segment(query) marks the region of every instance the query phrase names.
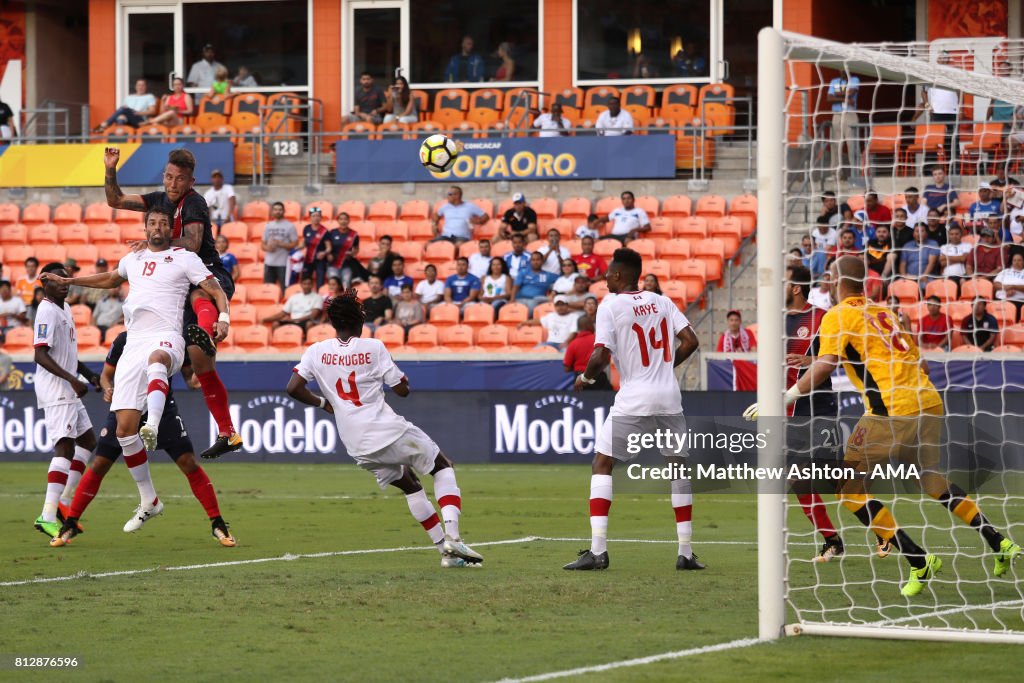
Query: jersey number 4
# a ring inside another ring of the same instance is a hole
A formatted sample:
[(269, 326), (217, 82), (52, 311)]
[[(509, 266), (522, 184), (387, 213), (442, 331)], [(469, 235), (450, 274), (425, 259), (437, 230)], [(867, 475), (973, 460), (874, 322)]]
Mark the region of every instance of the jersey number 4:
[[(663, 318), (657, 328), (651, 328), (646, 336), (644, 329), (637, 323), (632, 324), (632, 329), (636, 334), (643, 367), (650, 367), (652, 359), (648, 343), (649, 337), (649, 346), (656, 351), (661, 350), (661, 359), (665, 362), (671, 362), (671, 346), (668, 333), (667, 320)], [(660, 338), (657, 336), (660, 331)]]
[(352, 402), (354, 406), (358, 407), (362, 406), (356, 381), (356, 374), (353, 370), (348, 377), (348, 382), (351, 388), (348, 390), (345, 389), (343, 377), (336, 382), (336, 392), (341, 399)]

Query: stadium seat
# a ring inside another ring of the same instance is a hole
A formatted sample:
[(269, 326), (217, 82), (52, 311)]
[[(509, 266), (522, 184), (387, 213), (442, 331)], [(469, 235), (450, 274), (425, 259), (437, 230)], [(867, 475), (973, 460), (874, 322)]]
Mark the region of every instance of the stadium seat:
[[(263, 265), (258, 263), (252, 264), (240, 265), (240, 273), (239, 282), (246, 285), (263, 285)], [(280, 288), (277, 289), (280, 293)]]
[(699, 109), (706, 102), (728, 102), (734, 98), (734, 90), (733, 86), (725, 83), (713, 83), (702, 86), (699, 91), (697, 105)]
[(620, 198), (615, 196), (608, 196), (598, 200), (594, 212), (601, 216), (606, 216), (616, 209), (621, 207), (622, 203)]
[(535, 306), (532, 315), (532, 319), (539, 321), (546, 315), (549, 313), (554, 312), (554, 305), (551, 303), (542, 303)]
[[(914, 126), (914, 137), (912, 143), (907, 146), (905, 151), (908, 164), (920, 154), (921, 163), (914, 162), (915, 167), (922, 167), (924, 157), (928, 154), (936, 154), (941, 164), (945, 159), (945, 143), (946, 129), (944, 123), (918, 124)], [(917, 175), (922, 175), (919, 168)]]
[(643, 262), (643, 276), (650, 275), (654, 275), (661, 284), (667, 281), (671, 278), (671, 264), (667, 261), (652, 258), (650, 259), (645, 258)]
[(694, 242), (693, 247), (693, 258), (704, 262), (706, 266), (706, 278), (708, 282), (721, 283), (723, 275), (723, 265), (725, 260), (726, 246), (724, 242), (716, 237)]
[(591, 202), (588, 198), (575, 197), (564, 200), (560, 217), (581, 223), (585, 223), (587, 218), (592, 211), (591, 206)]
[(477, 331), (476, 341), (477, 345), (491, 351), (496, 351), (509, 345), (509, 330), (505, 327), (500, 325), (492, 324), (479, 328)]
[(35, 226), (33, 226), (29, 232), (29, 236), (30, 240), (33, 245), (40, 244), (54, 244), (58, 242), (58, 235), (59, 231), (58, 226), (52, 223), (45, 223)]
[(994, 353), (1019, 353), (1024, 347), (1013, 345), (1002, 344), (993, 348), (992, 351)]
[(374, 334), (374, 338), (384, 343), (389, 350), (393, 350), (398, 347), (403, 346), (405, 341), (405, 330), (401, 325), (395, 324), (386, 324), (377, 328)]
[(523, 304), (514, 302), (503, 305), (498, 311), (497, 324), (507, 327), (514, 327), (521, 323), (529, 319), (529, 311), (527, 306)]
[(121, 227), (115, 223), (109, 222), (107, 223), (96, 223), (89, 225), (89, 241), (98, 246), (106, 244), (121, 244)]
[(136, 130), (128, 126), (120, 125), (116, 125), (106, 129), (103, 134), (103, 138), (107, 144), (122, 144), (135, 141)]
[(463, 311), (463, 324), (477, 329), (494, 324), (495, 314), (493, 306), (488, 303), (474, 303), (466, 306)]
[(0, 203), (0, 226), (5, 226), (19, 222), (21, 210), (18, 205), (11, 203)]
[(956, 347), (952, 349), (951, 353), (983, 353), (982, 349), (978, 347), (973, 345), (969, 345), (965, 344)]
[(307, 330), (306, 339), (306, 344), (312, 344), (337, 337), (337, 333), (331, 325), (327, 324), (319, 324), (311, 327)]
[[(45, 265), (48, 263), (55, 262), (64, 263), (68, 255), (68, 249), (64, 245), (58, 244), (34, 244), (35, 255), (41, 265)], [(97, 250), (95, 246), (90, 249)], [(95, 262), (95, 257), (92, 262)]]
[(694, 301), (705, 288), (707, 280), (707, 268), (704, 262), (696, 259), (691, 260), (681, 263), (679, 268), (676, 272), (675, 279), (686, 284), (687, 288), (687, 301)]
[(64, 245), (69, 246), (81, 244), (82, 245), (90, 243), (90, 229), (85, 223), (77, 223), (75, 224), (64, 225), (59, 227), (59, 241)]
[(694, 240), (700, 240), (708, 237), (708, 221), (703, 217), (694, 216), (686, 218), (678, 218), (674, 219), (674, 234), (677, 239)]
[(428, 220), (430, 217), (430, 203), (424, 200), (413, 199), (405, 202), (402, 206), (398, 216), (399, 219), (407, 221), (414, 220)]
[(566, 88), (554, 95), (554, 103), (562, 104), (563, 110), (572, 109), (577, 115), (584, 107), (585, 97), (585, 93), (582, 88), (575, 87), (571, 88)]
[(576, 224), (572, 221), (564, 218), (554, 218), (545, 220), (538, 228), (544, 231), (554, 229), (558, 230), (562, 241), (562, 246), (569, 248), (571, 253), (573, 251), (567, 243), (574, 240)]
[(662, 93), (662, 110), (667, 105), (683, 105), (692, 108), (697, 106), (699, 99), (699, 93), (696, 86), (688, 84), (675, 84), (667, 86)]
[[(309, 219), (309, 213), (312, 208), (319, 208), (325, 221), (336, 217), (334, 206), (329, 200), (318, 200), (308, 204), (301, 213), (301, 220), (305, 221)], [(350, 215), (350, 220), (362, 220), (362, 216), (354, 216)]]
[(586, 93), (584, 100), (584, 111), (593, 110), (600, 112), (608, 108), (608, 101), (614, 97), (620, 97), (620, 93), (618, 89), (610, 86), (591, 87)]
[(259, 245), (255, 244), (250, 244), (240, 243), (238, 244), (232, 244), (229, 251), (237, 258), (239, 265), (255, 263), (262, 265), (262, 255)]
[(34, 346), (34, 330), (30, 327), (18, 327), (7, 330), (3, 349), (7, 352), (14, 354), (31, 352)]
[(542, 327), (536, 326), (524, 326), (510, 329), (508, 341), (509, 345), (513, 346), (522, 351), (529, 351), (544, 341), (545, 335), (545, 331)]
[[(638, 252), (645, 261), (649, 259), (654, 259), (656, 255), (656, 247), (657, 243), (651, 239), (640, 238), (632, 240), (629, 244), (630, 248)], [(617, 241), (607, 240), (605, 242), (617, 245)]]
[(220, 229), (220, 234), (226, 237), (230, 241), (232, 251), (239, 244), (246, 243), (249, 239), (249, 228), (247, 224), (241, 221), (232, 221), (223, 224)]
[(246, 285), (236, 283), (235, 285), (234, 292), (231, 298), (231, 304), (240, 303), (248, 303), (248, 290)]
[(240, 348), (249, 353), (261, 353), (266, 352), (270, 342), (270, 332), (268, 328), (260, 325), (240, 328), (234, 331), (233, 341), (232, 345)]
[(539, 96), (535, 88), (523, 87), (516, 87), (505, 90), (502, 108), (505, 117), (509, 116), (511, 110), (518, 109), (539, 110)]
[(500, 120), (500, 112), (496, 110), (488, 108), (471, 108), (466, 115), (466, 121), (477, 124), (480, 130), (484, 131), (491, 127)]
[(439, 337), (439, 330), (434, 324), (420, 324), (409, 329), (406, 344), (408, 346), (420, 350), (430, 349), (438, 345)]
[(258, 324), (262, 324), (262, 319), (258, 317), (258, 312), (255, 306), (251, 304), (231, 302), (230, 311), (230, 325), (232, 329), (238, 329), (251, 326)]
[(901, 304), (908, 304), (916, 302), (920, 300), (920, 289), (917, 282), (900, 278), (893, 281), (889, 289), (889, 295), (897, 298)]
[(1012, 345), (1020, 347), (1024, 347), (1024, 324), (1016, 324), (1005, 327), (1002, 331), (1001, 337), (998, 343)]
[(726, 215), (727, 211), (727, 204), (725, 198), (717, 195), (703, 195), (698, 200), (695, 209), (694, 215), (704, 217), (710, 219), (719, 218)]
[(74, 324), (76, 328), (86, 326), (91, 324), (92, 316), (92, 310), (89, 306), (82, 304), (77, 304), (70, 307)]
[(672, 300), (677, 306), (681, 310), (685, 311), (687, 303), (687, 294), (688, 288), (685, 282), (671, 281), (660, 283), (663, 295)]
[(453, 350), (465, 350), (473, 346), (474, 340), (474, 329), (467, 325), (460, 324), (456, 325), (444, 327), (439, 330), (439, 344)]
[[(13, 266), (21, 267), (27, 258), (34, 256), (34, 248), (30, 245), (22, 243), (20, 244), (9, 244), (4, 247), (4, 258), (3, 262), (9, 270)], [(10, 281), (14, 281), (16, 277), (14, 273), (8, 273), (4, 272), (4, 277)]]
[(365, 252), (370, 243), (377, 242), (377, 231), (376, 224), (370, 221), (355, 219), (350, 220), (350, 228), (358, 234), (361, 240), (360, 249), (361, 253), (370, 253), (375, 255), (375, 252)]
[(25, 224), (16, 223), (3, 226), (0, 230), (0, 244), (7, 245), (25, 245), (28, 241), (28, 228)]
[(484, 89), (474, 90), (469, 99), (468, 105), (468, 109), (488, 109), (499, 113), (502, 109), (504, 94), (502, 91), (495, 88), (482, 88)]
[(56, 224), (61, 225), (81, 222), (83, 217), (83, 212), (80, 204), (72, 202), (59, 204), (54, 210), (52, 222)]
[(30, 226), (38, 224), (50, 222), (51, 218), (51, 210), (49, 205), (44, 203), (32, 203), (23, 208), (21, 222)]
[(956, 283), (950, 280), (940, 279), (935, 279), (927, 283), (924, 294), (925, 300), (933, 296), (937, 296), (943, 304), (957, 300), (957, 287)]
[(588, 292), (598, 298), (599, 301), (603, 299), (609, 292), (608, 286), (606, 281), (603, 279), (592, 283), (588, 290)]
[(105, 353), (106, 349), (102, 345), (102, 333), (99, 328), (89, 324), (82, 326), (76, 325), (76, 334), (79, 354), (86, 354)]
[(614, 251), (622, 247), (621, 243), (616, 240), (599, 240), (595, 242), (594, 253), (596, 255), (606, 258), (606, 260), (610, 260), (614, 253)]
[(431, 242), (426, 244), (423, 253), (423, 260), (428, 263), (432, 263), (438, 266), (447, 262), (455, 259), (456, 251), (455, 245), (449, 242), (442, 241), (440, 242)]
[(432, 307), (429, 313), (429, 323), (437, 327), (449, 326), (458, 324), (460, 319), (460, 309), (458, 305), (450, 303), (440, 303)]
[(725, 246), (726, 258), (731, 259), (737, 255), (742, 239), (742, 225), (739, 219), (728, 216), (712, 220), (709, 233), (710, 237), (720, 239)]
[[(261, 275), (259, 283), (247, 283), (247, 293), (248, 301), (253, 304), (262, 303), (278, 303), (281, 299), (281, 292), (280, 287), (276, 284), (262, 284), (262, 264), (247, 264), (250, 266), (259, 266)], [(241, 281), (246, 282), (245, 273), (244, 272)]]
[(945, 312), (950, 318), (955, 328), (959, 329), (963, 321), (967, 316), (971, 315), (973, 306), (972, 303), (965, 301), (950, 301), (944, 308)]
[(677, 238), (657, 241), (657, 258), (669, 261), (684, 261), (691, 258), (691, 245), (689, 240)]
[[(406, 242), (395, 242), (392, 247), (392, 251), (402, 256), (408, 264), (426, 261), (424, 257), (424, 246), (421, 242), (408, 241)], [(428, 243), (427, 246), (432, 246), (440, 244), (447, 244), (451, 249), (451, 253), (454, 254), (454, 245), (446, 242)], [(434, 261), (435, 265), (447, 262), (445, 259), (440, 261)]]
[(126, 331), (126, 327), (122, 323), (108, 328), (105, 333), (103, 339), (103, 343), (108, 344), (112, 344), (113, 340), (117, 338), (121, 333)]
[(980, 277), (962, 281), (961, 286), (960, 299), (966, 301), (972, 301), (976, 298), (990, 299), (994, 299), (994, 287), (992, 281)]
[(121, 226), (129, 225), (133, 226), (142, 224), (143, 222), (144, 214), (141, 212), (123, 209), (119, 209), (114, 212), (114, 221)]
[(301, 327), (294, 325), (283, 325), (274, 330), (271, 334), (270, 345), (280, 349), (287, 348), (301, 347), (303, 343), (303, 339), (304, 333)]
[(240, 215), (240, 219), (248, 224), (268, 221), (270, 214), (270, 207), (267, 202), (260, 200), (247, 202), (243, 207)]
[(343, 212), (348, 213), (351, 221), (366, 220), (366, 206), (362, 201), (356, 200), (348, 200), (339, 204), (336, 208), (334, 215)]
[[(887, 167), (885, 159), (892, 157), (894, 168), (899, 168), (903, 163), (901, 148), (902, 142), (902, 125), (872, 125), (865, 149), (865, 157), (867, 165), (868, 173), (872, 173), (872, 169)], [(884, 159), (876, 165), (872, 164), (874, 155), (881, 155)]]
[(753, 195), (739, 195), (730, 202), (729, 211), (729, 216), (740, 219), (742, 226), (742, 236), (745, 238), (752, 234), (756, 229), (757, 209), (757, 198)]
[(663, 203), (661, 215), (670, 218), (689, 218), (692, 214), (692, 201), (688, 196), (682, 195), (675, 195), (665, 199)]
[(301, 285), (299, 283), (295, 283), (285, 288), (285, 289), (281, 297), (281, 301), (286, 301), (293, 295), (301, 293), (302, 291)]
[(548, 197), (540, 197), (530, 202), (530, 206), (536, 213), (539, 221), (552, 220), (558, 218), (558, 203), (556, 199)]
[(210, 141), (205, 137), (203, 127), (193, 124), (186, 124), (173, 127), (170, 131), (170, 135), (177, 144), (197, 144)]
[(373, 203), (369, 208), (367, 215), (367, 220), (374, 221), (395, 221), (398, 217), (398, 208), (396, 202), (389, 200), (381, 200)]
[(168, 127), (156, 124), (142, 125), (136, 130), (137, 141), (141, 143), (151, 143), (174, 142), (171, 135), (171, 131)]

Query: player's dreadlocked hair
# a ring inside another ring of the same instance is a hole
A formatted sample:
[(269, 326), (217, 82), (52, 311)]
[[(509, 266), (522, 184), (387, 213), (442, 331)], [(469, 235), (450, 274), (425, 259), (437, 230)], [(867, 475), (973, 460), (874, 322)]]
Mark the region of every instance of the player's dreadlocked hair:
[(328, 300), (324, 307), (332, 326), (340, 333), (348, 333), (355, 336), (360, 336), (365, 320), (365, 315), (362, 304), (353, 287), (343, 293)]

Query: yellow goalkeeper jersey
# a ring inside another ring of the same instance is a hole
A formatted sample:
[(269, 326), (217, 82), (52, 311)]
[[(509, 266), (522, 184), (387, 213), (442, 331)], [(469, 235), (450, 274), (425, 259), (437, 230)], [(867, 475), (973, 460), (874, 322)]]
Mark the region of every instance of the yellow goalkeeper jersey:
[(862, 295), (847, 298), (826, 313), (819, 327), (820, 355), (834, 355), (839, 357), (850, 380), (861, 393), (868, 414), (882, 416), (900, 416), (915, 415), (943, 405), (942, 398), (920, 366), (920, 352), (909, 334), (901, 329), (896, 315), (886, 307), (866, 300)]

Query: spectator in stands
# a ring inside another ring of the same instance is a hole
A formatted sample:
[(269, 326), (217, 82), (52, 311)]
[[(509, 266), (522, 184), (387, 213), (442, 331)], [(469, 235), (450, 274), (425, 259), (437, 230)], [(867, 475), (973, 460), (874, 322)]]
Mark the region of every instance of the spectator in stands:
[(505, 239), (509, 239), (516, 234), (522, 234), (528, 242), (539, 238), (537, 223), (538, 219), (535, 211), (526, 204), (525, 196), (521, 193), (514, 193), (513, 198), (513, 206), (504, 213), (495, 240), (497, 242)]
[(615, 208), (607, 217), (612, 224), (611, 233), (601, 239), (616, 239), (625, 246), (630, 241), (637, 238), (651, 230), (650, 220), (644, 209), (635, 206), (635, 195), (628, 190), (621, 193), (620, 198), (623, 206)]
[(17, 129), (15, 125), (17, 118), (11, 108), (7, 103), (0, 100), (0, 139), (9, 141), (17, 137)]
[(538, 137), (546, 138), (551, 137), (567, 136), (572, 125), (569, 119), (563, 115), (563, 109), (561, 103), (555, 102), (550, 106), (550, 113), (542, 113), (533, 121), (533, 127), (539, 129)]
[[(0, 347), (0, 391), (4, 391), (12, 389), (11, 376), (14, 369), (13, 359)], [(0, 332), (0, 337), (2, 337), (2, 332)]]
[(529, 269), (530, 265), (531, 255), (525, 251), (526, 240), (524, 234), (513, 234), (511, 239), (513, 248), (511, 252), (506, 253), (503, 258), (508, 267), (508, 272), (514, 283), (520, 273)]
[(728, 353), (741, 352), (751, 352), (756, 350), (757, 343), (755, 335), (743, 326), (741, 313), (737, 310), (730, 310), (727, 314), (727, 331), (720, 336), (715, 351)]
[[(473, 226), (485, 224), (490, 217), (478, 206), (472, 202), (464, 202), (462, 188), (452, 185), (447, 192), (447, 200), (435, 213), (432, 226), (435, 237), (430, 241), (450, 241), (457, 245), (472, 239)], [(439, 228), (439, 222), (442, 217), (445, 221), (443, 231)]]
[[(940, 123), (945, 124), (946, 132), (944, 145), (946, 149), (946, 158), (952, 158), (950, 153), (953, 148), (956, 132), (956, 128), (960, 106), (960, 96), (958, 92), (933, 86), (922, 89), (922, 109), (928, 110), (930, 123)], [(938, 59), (938, 64), (949, 64), (949, 56), (944, 52)]]
[(596, 296), (590, 295), (584, 299), (583, 311), (584, 315), (588, 316), (596, 321), (597, 310), (599, 305), (599, 302)]
[(400, 255), (396, 255), (392, 263), (392, 276), (388, 278), (382, 283), (386, 294), (396, 301), (400, 297), (403, 286), (407, 285), (411, 288), (414, 283), (412, 278), (404, 273), (405, 259)]
[(226, 67), (221, 66), (215, 71), (214, 80), (205, 96), (212, 100), (216, 99), (221, 100), (231, 97), (231, 83), (229, 79), (229, 73)]
[(913, 240), (913, 228), (909, 226), (907, 209), (903, 207), (899, 207), (894, 211), (892, 228), (890, 232), (894, 248), (899, 249), (909, 242)]
[(906, 225), (912, 229), (919, 223), (923, 223), (927, 221), (929, 206), (920, 202), (920, 191), (915, 186), (907, 187), (904, 193), (906, 204), (905, 212), (906, 214)]
[(852, 165), (843, 165), (843, 147), (847, 147), (850, 160), (854, 155), (854, 147), (859, 144), (855, 126), (860, 122), (856, 112), (860, 83), (860, 79), (856, 76), (844, 74), (831, 80), (827, 93), (827, 101), (831, 104), (832, 114), (832, 163), (836, 168), (840, 181), (848, 178)]
[(215, 168), (211, 173), (211, 188), (204, 194), (209, 210), (211, 220), (217, 227), (218, 233), (224, 223), (237, 220), (237, 198), (232, 185), (225, 183), (222, 171)]
[(795, 247), (788, 252), (786, 260), (786, 267), (788, 268), (794, 266), (803, 266), (804, 256), (801, 249)]
[(975, 276), (984, 278), (993, 281), (1006, 267), (1009, 261), (1007, 245), (999, 243), (998, 230), (991, 227), (986, 227), (981, 230), (979, 241), (972, 251), (972, 271)]
[(26, 313), (28, 318), (29, 324), (34, 324), (39, 305), (44, 300), (44, 291), (42, 287), (38, 287), (34, 290), (32, 302), (27, 307)]
[(482, 279), (488, 274), (491, 260), (491, 242), (487, 239), (481, 239), (478, 243), (478, 252), (469, 255), (469, 272), (477, 277)]
[(1024, 208), (1012, 208), (1008, 216), (1005, 216), (1006, 226), (1004, 228), (1003, 224), (1004, 216), (990, 216), (986, 224), (996, 231), (996, 235), (1004, 242), (1009, 243), (1020, 243), (1024, 237)]
[(368, 281), (370, 296), (363, 300), (363, 307), (366, 318), (366, 323), (372, 332), (379, 326), (391, 321), (393, 314), (393, 305), (391, 300), (383, 291), (381, 279), (377, 276), (371, 276)]
[(485, 77), (485, 62), (481, 56), (473, 52), (474, 42), (472, 36), (466, 35), (461, 40), (461, 51), (457, 54), (452, 56), (445, 70), (443, 81), (451, 83), (482, 82)]
[(261, 240), (264, 253), (264, 269), (263, 282), (268, 284), (277, 283), (281, 287), (282, 293), (286, 287), (289, 258), (290, 253), (299, 243), (298, 233), (295, 225), (290, 221), (284, 219), (285, 208), (283, 202), (273, 202), (271, 209), (271, 220), (266, 223)]
[(929, 210), (928, 219), (925, 225), (927, 238), (936, 242), (938, 246), (945, 244), (948, 239), (946, 222), (936, 210)]
[(507, 42), (501, 42), (496, 50), (495, 55), (500, 62), (494, 76), (491, 80), (497, 82), (506, 82), (515, 80), (515, 61), (513, 57), (513, 50), (511, 44)]
[(416, 98), (412, 96), (408, 81), (404, 76), (397, 76), (388, 91), (384, 110), (385, 114), (383, 122), (388, 123), (395, 121), (400, 123), (411, 124), (418, 122), (419, 118), (418, 103)]
[(133, 94), (126, 96), (121, 106), (102, 123), (95, 128), (92, 133), (100, 133), (105, 129), (116, 124), (138, 128), (146, 120), (156, 114), (157, 108), (157, 101), (154, 95), (147, 92), (148, 86), (145, 79), (139, 78), (135, 83), (135, 90)]
[(884, 291), (890, 282), (895, 271), (896, 261), (896, 253), (893, 247), (889, 227), (885, 225), (879, 225), (875, 232), (875, 236), (868, 241), (865, 252), (867, 262), (869, 282), (865, 283), (868, 296), (875, 300), (880, 300), (884, 295)]
[(250, 72), (249, 68), (242, 64), (238, 69), (236, 76), (231, 81), (232, 87), (237, 87), (254, 88), (258, 87), (258, 83), (255, 78)]
[(962, 322), (961, 333), (964, 343), (976, 346), (985, 351), (991, 351), (998, 338), (999, 328), (997, 319), (987, 312), (987, 302), (981, 297), (974, 299), (971, 315), (966, 316)]
[(4, 336), (7, 330), (24, 325), (28, 322), (26, 306), (21, 297), (14, 296), (11, 283), (4, 279), (0, 284), (0, 342)]
[(378, 242), (378, 255), (370, 259), (367, 269), (370, 274), (374, 274), (381, 278), (382, 282), (393, 275), (393, 261), (398, 255), (391, 251), (392, 243), (392, 237), (389, 235), (383, 235)]
[(445, 282), (444, 300), (448, 303), (454, 303), (461, 306), (478, 301), (481, 289), (481, 280), (468, 272), (468, 259), (462, 256), (456, 260), (456, 273), (448, 277)]
[(548, 231), (548, 243), (539, 247), (536, 253), (541, 254), (544, 259), (542, 268), (546, 271), (552, 273), (557, 276), (562, 272), (562, 268), (565, 261), (572, 260), (571, 254), (567, 248), (560, 245), (560, 232), (553, 228)]
[(595, 240), (599, 239), (599, 234), (604, 225), (608, 223), (608, 218), (600, 216), (594, 212), (588, 215), (586, 224), (579, 226), (575, 232), (576, 238), (582, 240), (589, 237)]
[(811, 234), (814, 244), (814, 250), (811, 257), (811, 272), (813, 277), (818, 277), (825, 271), (831, 255), (836, 249), (838, 242), (838, 232), (830, 223), (830, 219), (824, 215), (820, 215), (817, 220), (815, 229)]
[(936, 295), (928, 298), (926, 306), (927, 314), (921, 317), (919, 324), (919, 329), (917, 341), (919, 347), (924, 350), (930, 350), (939, 349), (948, 351), (950, 347), (951, 337), (950, 333), (952, 325), (948, 316), (941, 311), (941, 301)]
[(43, 285), (38, 276), (39, 262), (35, 257), (31, 256), (24, 260), (25, 274), (17, 279), (14, 285), (14, 293), (20, 297), (25, 305), (27, 306), (32, 302), (34, 290)]
[[(593, 351), (595, 339), (595, 320), (589, 316), (583, 315), (576, 320), (577, 330), (576, 335), (567, 345), (563, 362), (566, 372), (578, 374), (585, 370)], [(611, 385), (605, 372), (600, 372), (594, 384), (589, 385), (583, 384), (583, 391), (604, 390), (611, 390)]]
[(980, 182), (978, 188), (978, 200), (972, 203), (968, 210), (968, 227), (973, 231), (979, 230), (986, 224), (987, 220), (990, 216), (1002, 216), (1002, 210), (1000, 198), (993, 196), (991, 185), (987, 182)]
[(358, 234), (351, 229), (350, 217), (347, 212), (341, 211), (335, 216), (339, 226), (329, 231), (327, 237), (331, 244), (331, 258), (327, 271), (328, 277), (339, 277), (343, 290), (348, 288), (354, 281), (366, 281), (369, 275), (367, 271), (357, 259), (359, 251), (360, 239)]
[(1018, 252), (1011, 254), (1010, 267), (1003, 270), (997, 275), (994, 281), (995, 295), (997, 299), (1007, 300), (1013, 303), (1016, 308), (1016, 319), (1020, 318), (1021, 309), (1024, 305), (1024, 253)]
[(1016, 178), (1010, 177), (1008, 179), (1007, 174), (1006, 164), (1001, 163), (996, 165), (996, 175), (989, 183), (995, 197), (997, 197), (1001, 200), (1005, 199), (1004, 195), (1005, 189), (1009, 186), (1020, 187), (1020, 183)]
[(959, 205), (958, 193), (950, 187), (944, 167), (937, 165), (932, 167), (931, 173), (933, 182), (924, 188), (924, 198), (928, 207), (937, 211), (940, 216), (951, 215)]
[(834, 253), (827, 263), (831, 264), (834, 261), (844, 256), (849, 256), (862, 257), (864, 252), (856, 246), (856, 233), (854, 229), (847, 227), (842, 230), (838, 244)]
[(324, 300), (343, 294), (346, 290), (340, 278), (339, 277), (329, 276), (327, 283), (327, 292)]
[(530, 314), (538, 304), (548, 302), (548, 296), (557, 276), (543, 269), (544, 258), (538, 251), (530, 255), (530, 268), (526, 270), (520, 270), (514, 281), (513, 293), (511, 300), (527, 305)]
[(815, 307), (825, 311), (829, 310), (833, 306), (830, 290), (830, 280), (831, 278), (830, 271), (825, 270), (822, 274), (817, 287), (811, 290), (807, 297), (808, 302)]
[(184, 82), (179, 77), (172, 80), (172, 92), (162, 97), (161, 104), (161, 112), (143, 123), (147, 125), (162, 125), (170, 128), (184, 124), (186, 118), (194, 115), (195, 111), (194, 101), (191, 95), (184, 90)]
[(309, 209), (309, 215), (310, 223), (303, 228), (303, 241), (305, 252), (303, 270), (303, 274), (315, 275), (317, 290), (326, 283), (327, 268), (330, 262), (331, 250), (331, 244), (327, 237), (328, 230), (322, 223), (322, 211), (320, 207), (315, 206)]
[(591, 283), (585, 276), (580, 275), (573, 280), (573, 289), (564, 295), (567, 299), (571, 310), (579, 312), (583, 312), (588, 299), (596, 299), (593, 294), (588, 291)]
[(819, 218), (823, 217), (828, 219), (827, 224), (833, 226), (838, 225), (841, 218), (840, 210), (837, 202), (836, 195), (834, 191), (829, 190), (824, 192), (823, 191), (821, 208), (819, 214)]
[(364, 71), (360, 74), (359, 87), (355, 90), (354, 103), (354, 108), (351, 113), (343, 118), (343, 123), (365, 122), (377, 125), (381, 123), (386, 109), (387, 98), (381, 89), (375, 85), (373, 76), (369, 71)]
[(594, 254), (595, 241), (593, 237), (588, 236), (581, 239), (581, 254), (574, 256), (573, 259), (576, 262), (578, 271), (590, 280), (598, 280), (603, 278), (609, 266), (603, 257)]
[(557, 350), (564, 350), (571, 336), (576, 332), (577, 320), (581, 314), (570, 310), (567, 298), (563, 295), (554, 296), (554, 311), (546, 314), (538, 321), (532, 318), (518, 324), (519, 328), (539, 325), (547, 331), (547, 339), (541, 343), (537, 346), (549, 346)]
[(598, 134), (608, 136), (616, 136), (629, 135), (633, 133), (634, 122), (629, 111), (621, 109), (621, 103), (619, 97), (611, 97), (608, 101), (608, 109), (599, 114), (595, 126)]
[(888, 206), (879, 202), (877, 193), (873, 191), (868, 191), (865, 195), (865, 211), (868, 222), (877, 229), (879, 225), (891, 226), (893, 218), (892, 213)]
[(962, 228), (954, 223), (948, 229), (948, 242), (940, 247), (940, 265), (943, 277), (953, 281), (959, 286), (961, 280), (969, 275), (972, 262), (971, 254), (973, 247), (972, 243), (962, 241)]
[(401, 325), (406, 332), (412, 327), (425, 322), (424, 306), (420, 302), (416, 300), (411, 282), (401, 284), (398, 300), (394, 303), (394, 312), (393, 321), (397, 324)]
[(208, 88), (213, 84), (218, 69), (225, 68), (222, 64), (216, 61), (215, 56), (215, 51), (213, 45), (208, 43), (202, 47), (202, 58), (194, 63), (191, 67), (187, 79), (189, 87)]
[(579, 276), (577, 265), (571, 258), (564, 258), (561, 263), (561, 271), (559, 276), (552, 287), (553, 294), (568, 294), (572, 292), (574, 288), (574, 282)]
[(223, 266), (230, 275), (234, 281), (238, 281), (240, 277), (240, 272), (239, 263), (237, 257), (228, 251), (230, 245), (227, 237), (223, 235), (216, 237), (215, 246)]
[(124, 323), (124, 312), (120, 288), (102, 290), (102, 298), (97, 302), (93, 310), (92, 324), (101, 330), (101, 343), (106, 343), (106, 333), (109, 328)]
[[(65, 301), (70, 305), (81, 304), (94, 308), (96, 304), (102, 297), (105, 290), (93, 288), (88, 288), (72, 285), (69, 291), (69, 295)], [(81, 269), (77, 264), (76, 260), (72, 258), (68, 258), (65, 262), (65, 268), (74, 278)], [(96, 273), (104, 273), (109, 272), (109, 267), (108, 263), (105, 259), (101, 258), (95, 263)]]
[(293, 294), (287, 299), (282, 310), (263, 319), (262, 323), (272, 323), (275, 329), (284, 325), (295, 325), (305, 329), (319, 322), (323, 312), (324, 298), (314, 290), (313, 276), (309, 273), (304, 273), (300, 280), (301, 291)]
[(917, 282), (923, 292), (928, 282), (937, 274), (940, 251), (938, 244), (933, 240), (927, 238), (927, 231), (925, 226), (919, 225), (914, 230), (914, 241), (906, 245), (903, 249), (900, 256), (899, 274), (903, 278)]
[(428, 264), (424, 270), (425, 279), (420, 282), (416, 287), (415, 292), (421, 303), (429, 308), (442, 301), (444, 297), (445, 283), (437, 279), (437, 268), (432, 264)]
[(804, 235), (801, 239), (800, 246), (798, 250), (800, 253), (801, 264), (805, 267), (810, 268), (810, 259), (814, 250), (814, 244), (810, 235)]
[(894, 295), (890, 295), (887, 304), (888, 308), (896, 315), (902, 330), (911, 333), (912, 327), (909, 317), (905, 312), (898, 298)]
[(652, 274), (647, 274), (643, 279), (642, 290), (651, 292), (660, 295), (663, 293), (660, 287), (660, 283), (656, 275)]
[(482, 279), (482, 285), (480, 301), (491, 304), (493, 308), (497, 311), (508, 302), (513, 290), (513, 282), (508, 273), (508, 265), (505, 260), (499, 257), (494, 257), (489, 262), (489, 270)]

